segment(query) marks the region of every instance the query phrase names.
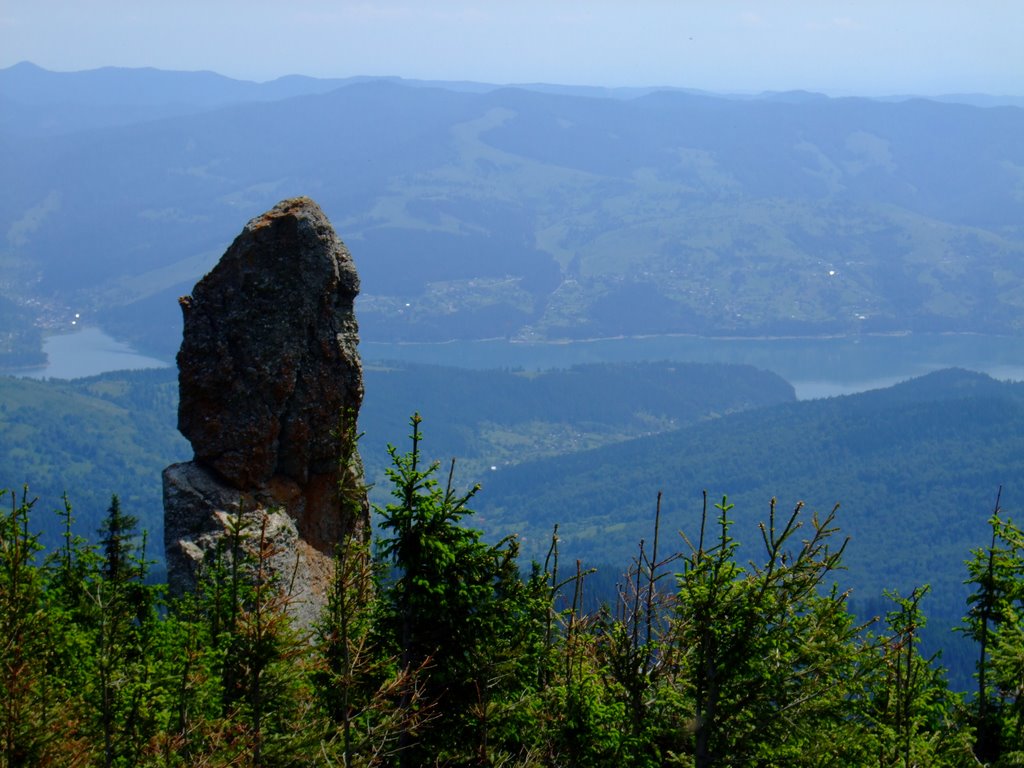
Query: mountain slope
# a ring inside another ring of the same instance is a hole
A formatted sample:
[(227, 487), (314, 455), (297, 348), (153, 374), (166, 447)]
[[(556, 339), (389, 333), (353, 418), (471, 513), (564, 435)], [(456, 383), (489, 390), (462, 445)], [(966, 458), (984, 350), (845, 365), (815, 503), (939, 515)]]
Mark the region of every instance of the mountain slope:
[(626, 364), (593, 364), (538, 372), (464, 369), (417, 365), (373, 366), (365, 371), (366, 396), (360, 418), (361, 450), (368, 473), (376, 484), (379, 503), (390, 501), (384, 481), (388, 443), (404, 451), (410, 416), (416, 411), (423, 417), (424, 453), (446, 464), (453, 457), (458, 459), (458, 476), (462, 482), (486, 481), (498, 469), (537, 459), (574, 453), (646, 435), (661, 433), (725, 414), (794, 401), (793, 387), (775, 374), (740, 365), (680, 363), (634, 363)]
[[(364, 281), (359, 314), (365, 339), (562, 338), (668, 333), (716, 335), (823, 335), (905, 330), (1019, 333), (1024, 327), (1024, 144), (1024, 109), (912, 101), (812, 98), (730, 99), (665, 90), (629, 98), (600, 98), (509, 88), (459, 91), (373, 79), (321, 93), (301, 82), (236, 103), (210, 102), (198, 112), (56, 135), (25, 135), (14, 130), (21, 109), (39, 108), (8, 95), (0, 145), (9, 161), (0, 170), (0, 279), (10, 295), (38, 301), (37, 322), (59, 328), (70, 311), (84, 313), (149, 351), (171, 355), (180, 323), (174, 304), (214, 262), (245, 221), (287, 196), (307, 193), (318, 200), (350, 247)], [(182, 94), (241, 88), (208, 74), (114, 71), (89, 75), (125, 84), (144, 82), (161, 110)]]
[[(384, 475), (389, 442), (403, 451), (409, 417), (417, 410), (425, 417), (426, 454), (444, 462), (454, 456), (459, 458), (459, 477), (467, 482), (487, 476), (491, 465), (508, 466), (533, 458), (563, 454), (671, 429), (720, 414), (794, 400), (793, 388), (776, 375), (744, 366), (655, 363), (583, 366), (540, 373), (505, 371), (474, 371), (428, 366), (374, 366), (365, 371), (366, 399), (360, 416), (361, 450), (369, 479), (378, 484), (375, 501), (388, 501)], [(40, 500), (36, 523), (49, 528), (56, 520), (48, 515), (66, 490), (77, 509), (83, 534), (91, 534), (98, 526), (112, 493), (120, 493), (125, 509), (137, 516), (156, 542), (152, 555), (162, 559), (162, 517), (161, 472), (168, 464), (192, 457), (190, 447), (177, 431), (177, 371), (172, 368), (137, 372), (117, 372), (71, 381), (39, 381), (0, 377), (0, 486), (17, 487), (27, 482)]]
[(663, 491), (664, 532), (682, 531), (693, 538), (699, 528), (702, 490), (707, 490), (712, 504), (726, 494), (735, 505), (736, 537), (749, 548), (761, 541), (755, 525), (767, 517), (769, 499), (777, 497), (780, 510), (789, 511), (800, 500), (822, 514), (840, 502), (838, 525), (852, 540), (847, 550), (845, 582), (855, 586), (858, 599), (876, 598), (884, 588), (908, 590), (921, 583), (932, 582), (936, 604), (962, 606), (964, 573), (959, 567), (971, 546), (981, 546), (998, 488), (1003, 485), (1003, 506), (1012, 514), (1024, 501), (1024, 385), (1000, 383), (980, 374), (948, 369), (888, 389), (837, 398), (794, 403), (732, 415), (668, 433), (583, 453), (507, 469), (491, 476), (477, 502), (484, 525), (495, 537), (514, 530), (525, 535), (528, 551), (537, 557), (544, 549), (556, 522), (566, 558), (618, 564), (631, 554), (642, 537), (650, 538), (657, 492)]

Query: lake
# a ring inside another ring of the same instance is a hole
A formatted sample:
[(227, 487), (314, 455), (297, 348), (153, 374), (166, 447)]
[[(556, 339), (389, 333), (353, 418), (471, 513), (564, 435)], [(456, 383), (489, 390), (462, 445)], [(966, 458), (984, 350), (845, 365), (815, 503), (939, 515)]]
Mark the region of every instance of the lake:
[(97, 327), (89, 327), (73, 333), (50, 336), (44, 340), (43, 351), (48, 355), (48, 363), (45, 367), (17, 373), (22, 377), (39, 379), (44, 378), (71, 379), (92, 376), (114, 370), (121, 370), (168, 367), (170, 362), (138, 354), (127, 344), (116, 340)]
[[(938, 369), (955, 366), (983, 372), (1002, 380), (1024, 380), (1024, 342), (1021, 338), (967, 335), (906, 335), (784, 339), (714, 339), (686, 336), (664, 336), (550, 343), (497, 340), (412, 344), (365, 342), (359, 346), (365, 363), (376, 364), (395, 361), (477, 368), (520, 368), (528, 370), (563, 367), (588, 363), (660, 360), (748, 364), (775, 372), (792, 383), (800, 400), (827, 397), (885, 387)], [(114, 370), (166, 367), (172, 363), (142, 355), (97, 328), (87, 328), (77, 332), (49, 337), (43, 345), (50, 361), (48, 366), (21, 375), (34, 378), (79, 378)]]

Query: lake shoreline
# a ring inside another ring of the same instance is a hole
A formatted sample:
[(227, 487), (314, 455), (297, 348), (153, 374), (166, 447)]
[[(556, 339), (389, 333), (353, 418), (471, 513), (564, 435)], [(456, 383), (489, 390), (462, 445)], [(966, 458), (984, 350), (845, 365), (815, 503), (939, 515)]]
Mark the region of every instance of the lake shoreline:
[(904, 331), (874, 332), (840, 334), (816, 334), (771, 336), (763, 335), (708, 335), (688, 333), (660, 333), (576, 338), (536, 339), (511, 338), (504, 336), (498, 336), (474, 339), (468, 338), (452, 338), (441, 340), (411, 341), (407, 340), (387, 341), (376, 339), (363, 339), (359, 344), (395, 346), (445, 346), (457, 344), (504, 343), (514, 346), (566, 346), (574, 344), (665, 339), (688, 339), (704, 341), (743, 341), (764, 342), (787, 341), (817, 341), (900, 338), (914, 337), (923, 338), (937, 337), (948, 338), (962, 338), (967, 337), (1001, 339), (1020, 339), (1024, 344), (1024, 336), (1008, 334), (992, 334), (973, 331), (945, 331), (924, 333), (908, 330)]
[[(887, 386), (943, 368), (960, 367), (1002, 379), (1024, 380), (1024, 344), (1018, 336), (996, 336), (971, 332), (917, 334), (909, 331), (808, 336), (704, 336), (686, 333), (626, 335), (580, 339), (511, 339), (503, 337), (473, 340), (452, 339), (439, 342), (360, 342), (360, 355), (367, 366), (385, 363), (437, 365), (476, 370), (509, 368), (527, 370), (559, 369), (579, 365), (670, 361), (712, 364), (746, 365), (773, 372), (792, 385), (799, 400), (843, 395)], [(174, 367), (174, 362), (145, 356), (94, 326), (68, 334), (53, 334), (43, 342), (50, 361), (49, 365), (2, 373), (23, 378), (80, 379), (111, 371)]]
[(5, 369), (0, 374), (32, 379), (50, 379), (69, 380), (89, 377), (116, 370), (138, 370), (150, 368), (167, 368), (173, 364), (166, 361), (140, 354), (128, 344), (117, 340), (109, 335), (99, 326), (87, 326), (70, 333), (55, 333), (43, 338), (43, 351), (47, 358), (46, 365), (28, 367), (9, 371)]

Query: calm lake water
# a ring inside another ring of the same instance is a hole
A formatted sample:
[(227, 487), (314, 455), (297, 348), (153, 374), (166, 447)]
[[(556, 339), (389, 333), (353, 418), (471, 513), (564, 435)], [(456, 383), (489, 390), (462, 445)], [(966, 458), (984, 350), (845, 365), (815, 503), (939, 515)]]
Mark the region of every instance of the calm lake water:
[(117, 341), (95, 326), (74, 333), (51, 336), (44, 341), (43, 349), (48, 356), (48, 366), (18, 374), (28, 378), (51, 378), (66, 379), (86, 377), (114, 370), (122, 370), (169, 367), (170, 362), (137, 354), (129, 345)]
[[(520, 368), (528, 370), (565, 367), (577, 364), (653, 360), (735, 363), (748, 364), (775, 372), (792, 383), (800, 400), (827, 397), (885, 387), (931, 371), (954, 366), (984, 372), (998, 379), (1024, 381), (1024, 338), (966, 335), (909, 335), (813, 339), (712, 339), (683, 336), (667, 336), (554, 343), (527, 343), (499, 340), (421, 344), (364, 342), (359, 346), (365, 363), (414, 362), (475, 368)], [(166, 367), (172, 363), (141, 355), (97, 328), (87, 328), (75, 333), (49, 337), (43, 346), (51, 361), (47, 367), (22, 374), (34, 378), (78, 378), (115, 370)]]

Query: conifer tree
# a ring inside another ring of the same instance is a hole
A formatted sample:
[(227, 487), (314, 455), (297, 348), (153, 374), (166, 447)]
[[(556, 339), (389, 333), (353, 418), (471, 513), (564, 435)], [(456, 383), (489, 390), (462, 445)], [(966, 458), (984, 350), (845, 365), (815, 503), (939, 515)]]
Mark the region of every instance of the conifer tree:
[(29, 499), (26, 487), (19, 502), (13, 491), (0, 490), (0, 502), (5, 508), (0, 515), (0, 765), (4, 768), (41, 765), (53, 757), (57, 706), (49, 700), (51, 693), (47, 671), (47, 660), (51, 656), (49, 636), (54, 629), (45, 610), (43, 573), (36, 567), (35, 559), (41, 548), (37, 536), (29, 532), (29, 513), (35, 502)]
[(1024, 628), (1024, 530), (1003, 515), (1000, 505), (1001, 488), (989, 523), (991, 530), (991, 542), (988, 547), (975, 550), (967, 564), (969, 576), (968, 583), (975, 589), (968, 599), (968, 612), (962, 630), (978, 643), (977, 679), (978, 689), (974, 701), (975, 755), (979, 760), (996, 765), (1011, 764), (1024, 757)]
[(149, 656), (156, 624), (156, 589), (144, 584), (147, 568), (143, 544), (138, 543), (137, 518), (122, 512), (118, 496), (114, 494), (100, 530), (102, 554), (98, 572), (94, 574), (90, 590), (93, 607), (92, 625), (95, 669), (92, 702), (98, 722), (103, 768), (137, 765), (156, 726), (149, 695), (151, 669)]
[(192, 740), (195, 752), (225, 760), (231, 754), (245, 766), (304, 766), (304, 757), (314, 752), (323, 728), (315, 716), (307, 683), (307, 639), (297, 630), (287, 609), (292, 599), (268, 565), (277, 552), (268, 528), (269, 517), (265, 512), (244, 513), (240, 504), (226, 537), (205, 565), (199, 580), (198, 612), (204, 625), (193, 629), (196, 639), (207, 638), (211, 647), (205, 650), (193, 644), (198, 686), (188, 691), (197, 705), (209, 707), (211, 682), (218, 693), (217, 711), (207, 715), (203, 737)]
[(361, 435), (357, 432), (355, 411), (347, 411), (341, 415), (336, 434), (344, 452), (339, 458), (340, 479), (337, 490), (341, 519), (337, 523), (342, 536), (335, 546), (333, 576), (325, 609), (316, 626), (320, 667), (315, 674), (318, 694), (330, 720), (341, 729), (341, 747), (345, 765), (352, 764), (356, 749), (355, 717), (369, 709), (373, 694), (372, 669), (380, 660), (372, 645), (370, 629), (373, 609), (373, 569), (367, 531), (357, 524), (363, 517), (367, 490), (357, 449)]
[(402, 764), (415, 765), (427, 755), (438, 756), (472, 743), (479, 754), (487, 751), (488, 711), (492, 711), (497, 688), (513, 689), (523, 683), (515, 674), (503, 679), (502, 661), (519, 652), (514, 629), (520, 618), (539, 622), (536, 616), (524, 617), (517, 614), (522, 587), (518, 569), (514, 567), (517, 550), (509, 539), (492, 546), (482, 542), (480, 532), (463, 526), (462, 521), (473, 513), (466, 506), (479, 489), (478, 485), (462, 493), (454, 487), (454, 461), (443, 488), (436, 478), (438, 463), (425, 464), (421, 444), (420, 415), (411, 417), (411, 450), (403, 455), (389, 445), (393, 466), (387, 471), (395, 501), (379, 511), (381, 532), (380, 552), (392, 569), (382, 588), (388, 634), (398, 654), (401, 670), (410, 671), (428, 665), (423, 687), (427, 701), (434, 706), (436, 719), (429, 729), (424, 728), (415, 748), (412, 733), (404, 734)]
[(802, 542), (794, 539), (804, 524), (799, 503), (789, 516), (777, 521), (773, 499), (767, 524), (760, 525), (765, 552), (763, 561), (748, 568), (737, 563), (737, 543), (731, 535), (733, 505), (725, 498), (716, 506), (715, 534), (702, 522), (700, 536), (687, 557), (679, 581), (678, 605), (672, 628), (672, 641), (679, 656), (681, 693), (691, 702), (692, 761), (697, 768), (725, 764), (798, 764), (805, 759), (821, 761), (827, 754), (840, 764), (842, 746), (827, 735), (844, 721), (847, 709), (845, 692), (858, 673), (860, 629), (847, 611), (845, 595), (825, 582), (838, 566), (846, 543), (831, 547), (836, 509), (822, 518), (812, 516)]
[[(868, 707), (859, 740), (865, 751), (865, 759), (875, 758), (878, 764), (903, 766), (934, 765), (954, 766), (968, 763), (970, 730), (953, 719), (959, 714), (957, 698), (949, 691), (935, 653), (926, 659), (921, 653), (920, 646), (926, 621), (921, 602), (930, 589), (925, 586), (916, 588), (908, 598), (891, 591), (886, 594), (895, 606), (885, 615), (885, 634), (878, 639), (876, 664), (868, 670), (867, 691), (863, 698), (851, 697), (851, 720), (862, 714), (856, 704), (867, 703)], [(851, 681), (850, 689), (855, 690), (855, 682)]]

